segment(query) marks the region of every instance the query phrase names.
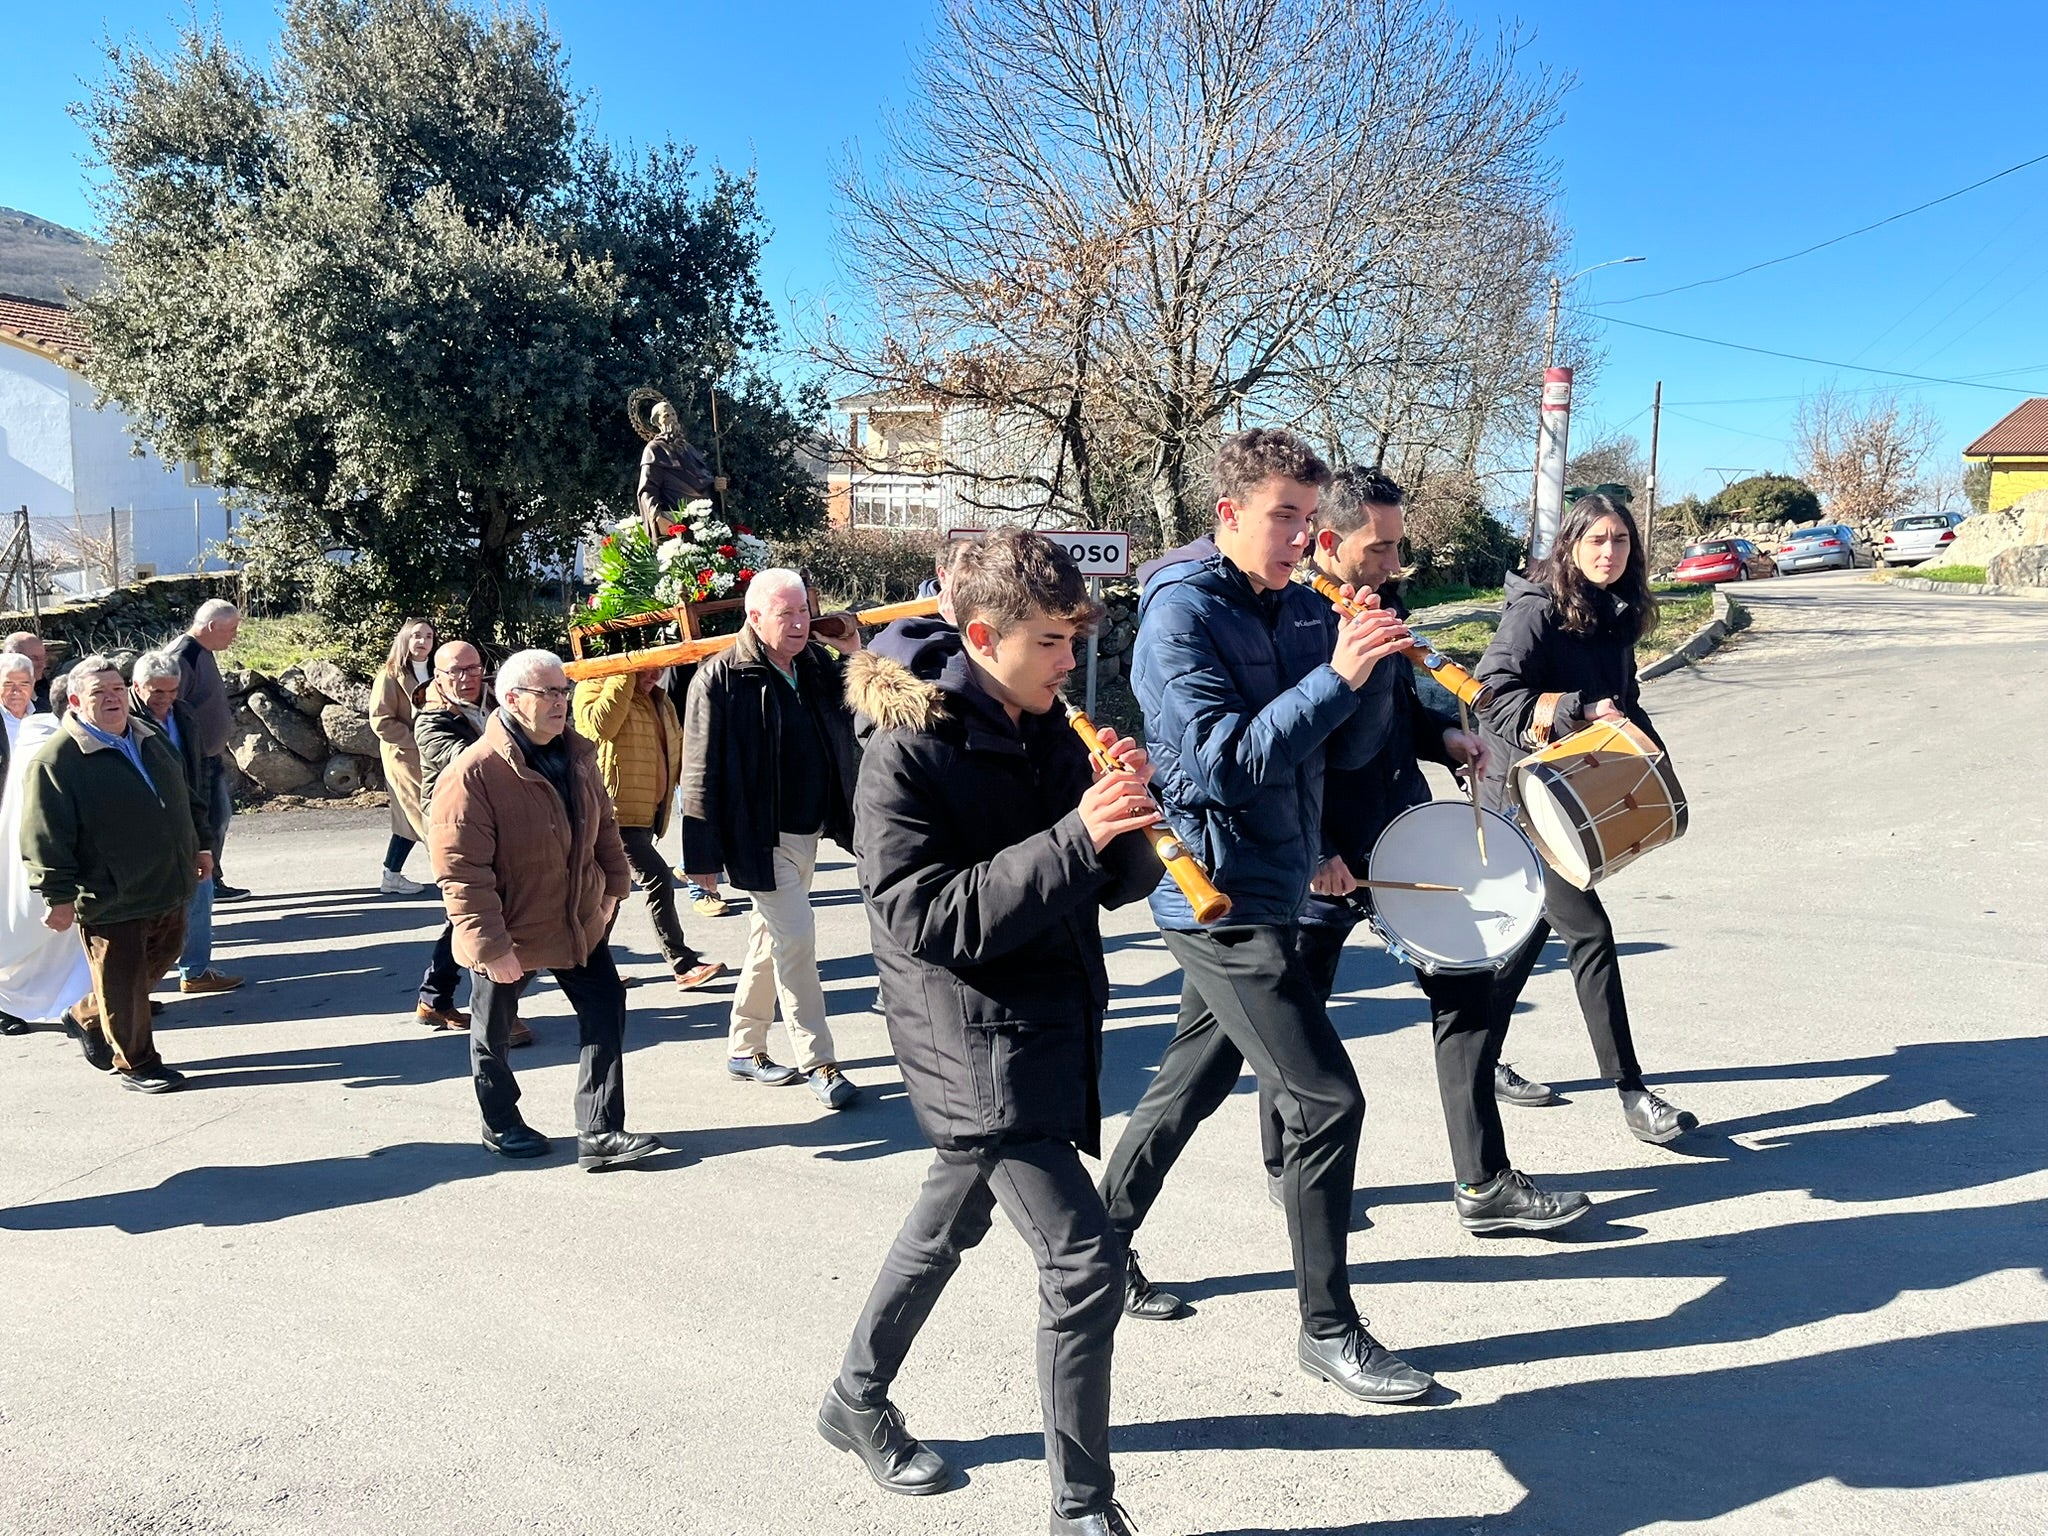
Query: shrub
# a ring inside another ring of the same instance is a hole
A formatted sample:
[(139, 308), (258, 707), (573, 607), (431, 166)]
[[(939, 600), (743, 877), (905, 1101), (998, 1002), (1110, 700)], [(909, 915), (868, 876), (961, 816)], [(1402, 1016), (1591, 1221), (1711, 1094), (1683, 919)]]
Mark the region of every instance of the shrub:
[(775, 564), (800, 570), (826, 603), (861, 607), (914, 599), (919, 585), (933, 574), (935, 555), (942, 536), (935, 532), (888, 533), (876, 530), (827, 529), (800, 539), (770, 541)]
[(1708, 505), (1718, 521), (1738, 520), (1786, 523), (1805, 523), (1818, 521), (1823, 516), (1818, 495), (1803, 481), (1791, 476), (1766, 473), (1735, 482), (1716, 495)]
[(1412, 492), (1408, 505), (1407, 534), (1416, 585), (1427, 589), (1459, 585), (1480, 589), (1500, 586), (1508, 572), (1520, 566), (1524, 552), (1520, 539), (1500, 520), (1486, 510), (1477, 482), (1465, 476), (1443, 476), (1422, 481)]

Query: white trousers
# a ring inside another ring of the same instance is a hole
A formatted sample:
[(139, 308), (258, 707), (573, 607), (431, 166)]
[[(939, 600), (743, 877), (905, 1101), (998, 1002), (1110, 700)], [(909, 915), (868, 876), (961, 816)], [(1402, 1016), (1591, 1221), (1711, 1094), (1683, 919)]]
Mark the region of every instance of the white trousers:
[(815, 922), (809, 899), (820, 836), (782, 834), (771, 857), (776, 887), (771, 891), (751, 891), (747, 949), (731, 1012), (729, 1054), (737, 1059), (765, 1052), (778, 998), (795, 1050), (794, 1066), (807, 1073), (837, 1060), (817, 965)]

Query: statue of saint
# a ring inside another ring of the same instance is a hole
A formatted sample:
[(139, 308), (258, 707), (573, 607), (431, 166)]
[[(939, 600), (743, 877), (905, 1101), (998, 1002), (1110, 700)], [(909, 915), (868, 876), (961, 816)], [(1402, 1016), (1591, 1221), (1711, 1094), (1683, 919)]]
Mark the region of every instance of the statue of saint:
[(709, 496), (721, 503), (727, 479), (714, 473), (705, 458), (683, 435), (680, 416), (672, 404), (652, 389), (636, 389), (628, 401), (629, 416), (646, 445), (641, 458), (637, 486), (637, 504), (642, 522), (653, 542), (659, 545), (667, 525), (687, 502)]

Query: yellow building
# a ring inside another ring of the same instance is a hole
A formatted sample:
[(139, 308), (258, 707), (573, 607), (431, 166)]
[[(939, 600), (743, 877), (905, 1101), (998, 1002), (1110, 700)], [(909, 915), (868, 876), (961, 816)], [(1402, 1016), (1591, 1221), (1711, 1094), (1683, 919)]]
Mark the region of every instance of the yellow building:
[(1991, 471), (1987, 510), (1996, 512), (2009, 507), (2028, 493), (2048, 490), (2048, 397), (2027, 400), (1963, 451), (1965, 461), (1986, 463)]

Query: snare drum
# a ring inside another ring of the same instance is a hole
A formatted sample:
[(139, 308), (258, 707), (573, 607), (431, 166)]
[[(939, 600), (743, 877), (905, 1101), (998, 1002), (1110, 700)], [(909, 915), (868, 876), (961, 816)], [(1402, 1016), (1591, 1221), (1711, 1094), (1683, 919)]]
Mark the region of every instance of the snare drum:
[(1370, 924), (1394, 957), (1427, 974), (1500, 970), (1523, 945), (1542, 918), (1544, 894), (1542, 863), (1527, 837), (1509, 819), (1486, 809), (1486, 862), (1482, 866), (1471, 806), (1466, 801), (1437, 800), (1416, 806), (1396, 817), (1376, 841), (1369, 859), (1369, 880), (1450, 884), (1459, 887), (1457, 893), (1373, 889)]
[(1524, 826), (1550, 865), (1566, 882), (1586, 890), (1646, 852), (1678, 839), (1689, 825), (1686, 798), (1664, 751), (1635, 723), (1607, 721), (1588, 727), (1522, 758), (1513, 770)]

